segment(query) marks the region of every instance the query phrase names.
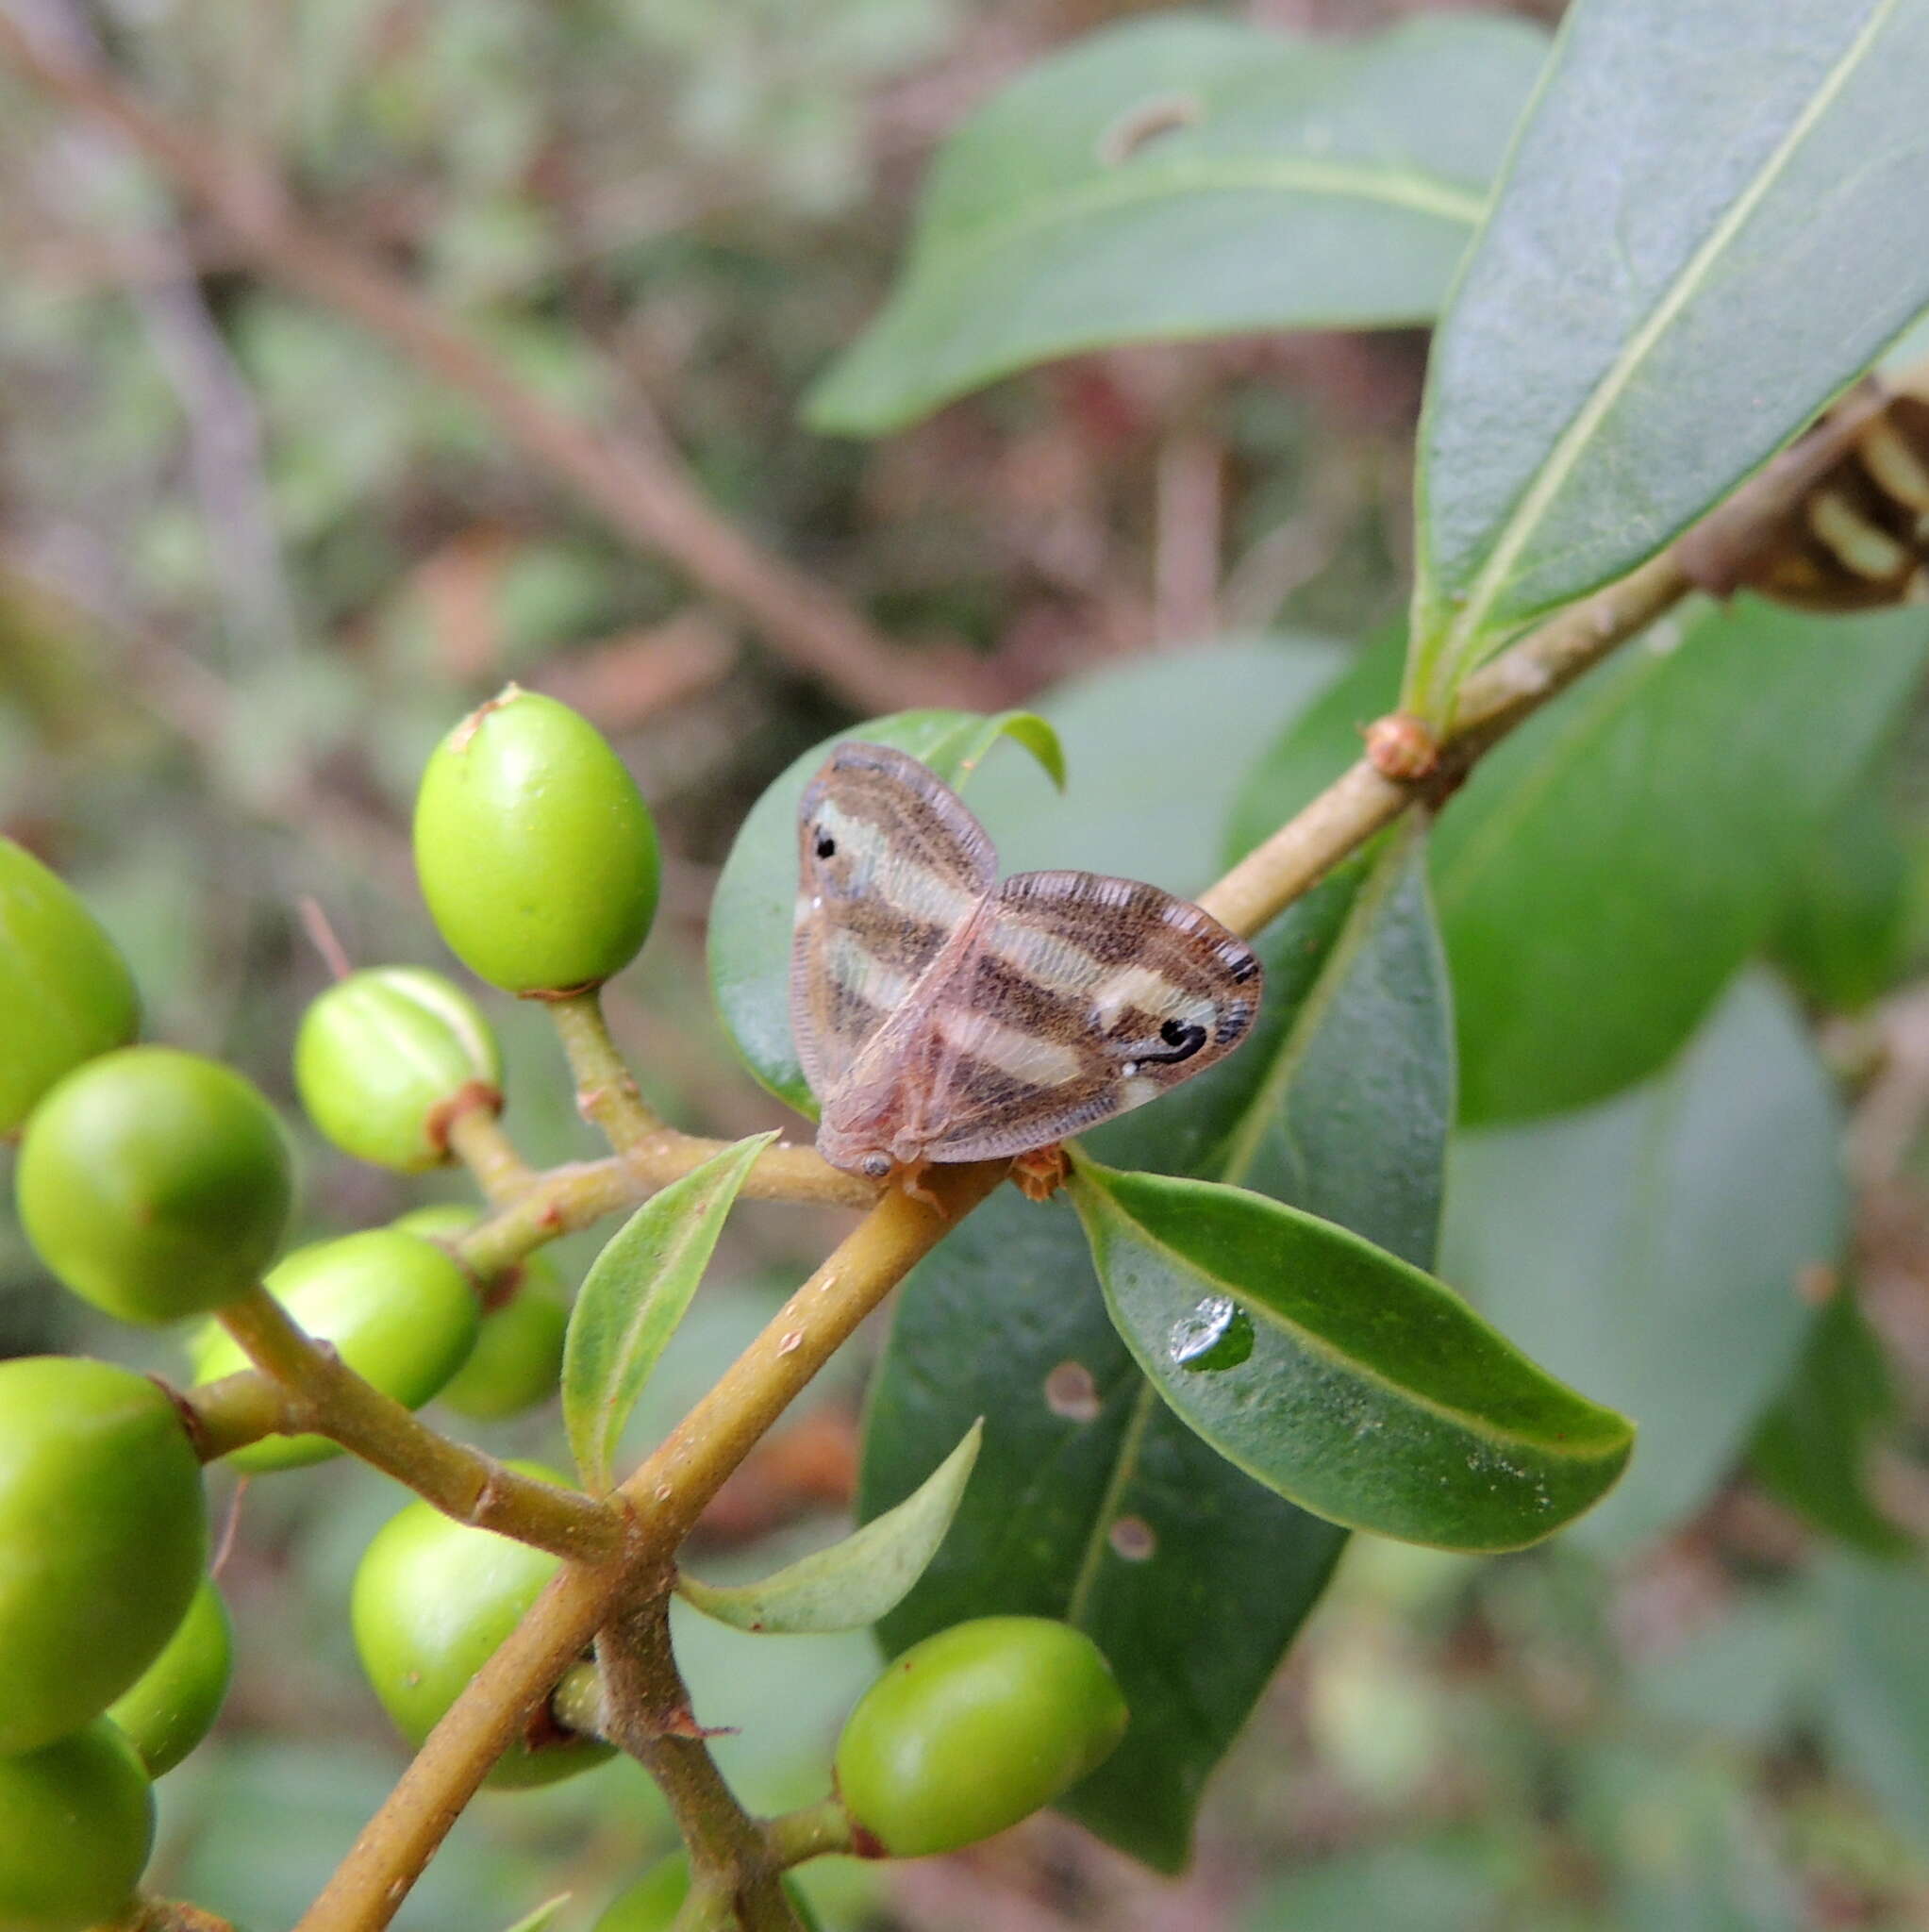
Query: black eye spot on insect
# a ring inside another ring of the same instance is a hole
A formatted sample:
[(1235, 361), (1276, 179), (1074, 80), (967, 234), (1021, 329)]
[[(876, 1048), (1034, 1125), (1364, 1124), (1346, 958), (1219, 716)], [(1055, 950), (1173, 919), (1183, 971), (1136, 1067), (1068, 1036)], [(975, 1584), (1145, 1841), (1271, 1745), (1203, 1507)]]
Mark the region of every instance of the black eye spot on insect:
[(819, 832), (815, 843), (815, 856), (821, 860), (826, 860), (834, 857), (837, 850), (836, 841), (826, 833)]
[(1172, 1051), (1142, 1053), (1138, 1056), (1139, 1064), (1176, 1064), (1189, 1058), (1201, 1050), (1206, 1042), (1206, 1029), (1201, 1025), (1184, 1024), (1174, 1019), (1167, 1019), (1159, 1028), (1159, 1037)]

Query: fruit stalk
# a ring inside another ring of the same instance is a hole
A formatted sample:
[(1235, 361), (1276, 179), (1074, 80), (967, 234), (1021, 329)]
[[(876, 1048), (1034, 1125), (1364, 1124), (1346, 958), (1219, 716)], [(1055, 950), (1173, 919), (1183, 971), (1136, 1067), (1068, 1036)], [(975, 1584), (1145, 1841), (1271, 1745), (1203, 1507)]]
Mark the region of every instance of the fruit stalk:
[(610, 1035), (598, 987), (592, 987), (546, 1001), (549, 1011), (575, 1083), (577, 1111), (597, 1127), (619, 1156), (667, 1130), (661, 1119), (643, 1102), (635, 1080)]

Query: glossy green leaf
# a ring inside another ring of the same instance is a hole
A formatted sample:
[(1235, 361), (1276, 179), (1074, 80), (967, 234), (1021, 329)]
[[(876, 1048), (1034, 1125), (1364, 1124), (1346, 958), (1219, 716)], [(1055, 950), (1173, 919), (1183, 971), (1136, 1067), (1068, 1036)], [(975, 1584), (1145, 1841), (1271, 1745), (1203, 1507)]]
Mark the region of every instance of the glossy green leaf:
[(1116, 25), (1030, 69), (949, 139), (932, 169), (905, 276), (886, 309), (809, 397), (807, 418), (817, 428), (868, 435), (893, 429), (996, 377), (1056, 356), (1130, 341), (1196, 338), (1265, 329), (1386, 325), (1428, 321), (1438, 309), (1545, 54), (1545, 38), (1521, 21), (1479, 15), (1417, 20), (1365, 42), (1290, 39), (1200, 12)]
[(726, 1029), (753, 1076), (776, 1096), (814, 1119), (817, 1108), (797, 1061), (790, 1019), (789, 974), (798, 870), (796, 815), (804, 788), (836, 744), (855, 740), (890, 745), (921, 759), (948, 783), (967, 789), (985, 757), (1001, 737), (1011, 737), (1029, 750), (1056, 785), (1065, 782), (1064, 757), (1050, 724), (1034, 712), (1008, 711), (990, 717), (953, 710), (918, 710), (870, 721), (839, 732), (797, 758), (763, 793), (745, 820), (719, 877), (711, 907), (707, 953), (712, 992)]
[(1574, 1534), (1607, 1549), (1621, 1550), (1668, 1529), (1701, 1505), (1744, 1454), (1754, 1423), (1792, 1371), (1808, 1321), (1799, 1286), (1811, 1269), (1835, 1263), (1844, 1233), (1845, 1201), (1838, 1147), (1841, 1121), (1829, 1081), (1786, 994), (1766, 977), (1744, 978), (1665, 1074), (1607, 1104), (1557, 1119), (1463, 1135), (1454, 1147), (1441, 1272), (1531, 1355), (1628, 1412), (1642, 1432), (1630, 1470), (1618, 1490)]
[(1857, 1012), (1895, 986), (1906, 970), (1911, 911), (1911, 863), (1892, 792), (1893, 774), (1885, 759), (1866, 772), (1803, 853), (1790, 882), (1789, 895), (1771, 939), (1770, 953), (1806, 998), (1828, 1011)]
[(1422, 706), (1439, 703), (1464, 670), (1527, 621), (1624, 574), (1669, 541), (1793, 436), (1929, 304), (1929, 197), (1921, 192), (1921, 76), (1929, 71), (1929, 0), (1777, 0), (1769, 31), (1758, 0), (1581, 0), (1569, 10), (1550, 68), (1435, 341), (1422, 427), (1412, 691)]
[(692, 1607), (716, 1620), (748, 1631), (776, 1634), (809, 1634), (862, 1628), (883, 1618), (902, 1601), (929, 1565), (942, 1542), (961, 1501), (979, 1452), (984, 1424), (976, 1420), (961, 1441), (914, 1493), (838, 1543), (806, 1557), (760, 1582), (726, 1587), (708, 1586), (685, 1574), (679, 1577), (678, 1591)]
[(1870, 1493), (1865, 1464), (1870, 1450), (1895, 1417), (1896, 1396), (1880, 1341), (1862, 1314), (1852, 1286), (1838, 1289), (1813, 1319), (1792, 1377), (1756, 1426), (1748, 1459), (1756, 1478), (1777, 1498), (1820, 1529), (1877, 1557), (1900, 1556), (1913, 1547), (1912, 1540), (1885, 1515)]
[(1347, 1230), (1256, 1194), (1210, 1183), (1118, 1172), (1080, 1161), (1072, 1187), (1114, 1320), (1164, 1399), (1210, 1443), (1266, 1486), (1330, 1520), (1414, 1541), (1472, 1551), (1520, 1548), (1550, 1534), (1596, 1504), (1622, 1471), (1633, 1439), (1628, 1423), (1547, 1375), (1440, 1283)]
[(1571, 1108), (1600, 1099), (1656, 1071), (1694, 1030), (1739, 965), (1768, 936), (1803, 851), (1838, 808), (1919, 684), (1929, 651), (1929, 619), (1907, 609), (1851, 618), (1814, 618), (1745, 598), (1727, 609), (1661, 625), (1500, 745), (1441, 815), (1435, 836), (1435, 889), (1455, 991), (1465, 1120), (1485, 1123)]
[(634, 1405), (694, 1295), (740, 1187), (758, 1155), (777, 1138), (774, 1130), (744, 1140), (723, 1150), (648, 1200), (603, 1249), (581, 1285), (566, 1336), (561, 1380), (562, 1409), (569, 1440), (586, 1488), (600, 1492), (609, 1486), (614, 1450)]
[[(953, 1235), (908, 1284), (871, 1402), (859, 1505), (867, 1514), (905, 1494), (936, 1448), (977, 1411), (989, 1416), (982, 1469), (933, 1568), (880, 1632), (893, 1651), (965, 1617), (1009, 1610), (1072, 1618), (1112, 1661), (1135, 1717), (1120, 1751), (1061, 1806), (1106, 1839), (1166, 1871), (1183, 1865), (1201, 1791), (1324, 1585), (1345, 1532), (1285, 1502), (1224, 1460), (1156, 1397), (1109, 1321), (1075, 1217), (1063, 1198), (1037, 1207), (1005, 1190)], [(1107, 1159), (1205, 1173), (1258, 1111), (1292, 1105), (1305, 1157), (1290, 1172), (1308, 1208), (1355, 1215), (1364, 1233), (1429, 1262), (1438, 1216), (1446, 1127), (1453, 1111), (1450, 1013), (1416, 853), (1410, 844), (1385, 859), (1390, 877), (1351, 865), (1293, 907), (1260, 938), (1269, 994), (1253, 1037), (1234, 1055), (1170, 1097), (1096, 1131), (1089, 1143)], [(1324, 1025), (1351, 1026), (1371, 1006), (1353, 982), (1381, 990), (1374, 1055), (1431, 1077), (1361, 1086), (1342, 1051), (1322, 1047)], [(1289, 1166), (1255, 1160), (1255, 1179), (1285, 1183)], [(1224, 797), (1237, 767), (1199, 771)], [(1354, 1185), (1347, 1149), (1375, 1186)]]

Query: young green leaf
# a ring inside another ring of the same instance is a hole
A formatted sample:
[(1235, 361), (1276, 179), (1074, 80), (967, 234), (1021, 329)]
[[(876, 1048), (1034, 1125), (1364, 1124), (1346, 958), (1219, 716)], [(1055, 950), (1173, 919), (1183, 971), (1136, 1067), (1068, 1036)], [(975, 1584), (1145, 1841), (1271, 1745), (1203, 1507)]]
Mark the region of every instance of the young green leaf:
[(726, 1148), (647, 1201), (604, 1248), (582, 1284), (567, 1331), (560, 1388), (565, 1425), (585, 1486), (595, 1492), (608, 1489), (615, 1446), (641, 1390), (690, 1304), (738, 1192), (758, 1155), (777, 1137), (773, 1130)]
[(1748, 1458), (1756, 1479), (1783, 1503), (1823, 1531), (1871, 1556), (1894, 1557), (1913, 1548), (1913, 1540), (1885, 1515), (1870, 1493), (1864, 1463), (1872, 1443), (1896, 1416), (1896, 1395), (1879, 1340), (1862, 1314), (1853, 1287), (1839, 1287), (1815, 1316), (1790, 1382), (1757, 1424)]
[(1921, 188), (1921, 75), (1929, 70), (1929, 6), (1922, 0), (1778, 0), (1767, 32), (1759, 0), (1577, 0), (1434, 346), (1420, 444), (1418, 563), (1408, 706), (1438, 715), (1463, 673), (1526, 622), (1624, 574), (1669, 541), (1784, 444), (1929, 304), (1929, 200)]
[(796, 815), (804, 788), (836, 744), (854, 740), (890, 745), (919, 758), (949, 783), (964, 788), (998, 738), (1010, 737), (1029, 750), (1056, 785), (1065, 782), (1063, 755), (1050, 724), (1033, 712), (1008, 711), (989, 717), (968, 712), (933, 709), (894, 714), (842, 730), (800, 756), (769, 786), (746, 817), (720, 875), (712, 903), (707, 953), (713, 995), (728, 1034), (751, 1074), (772, 1093), (812, 1118), (817, 1109), (796, 1057), (790, 1018), (789, 975), (797, 881)]
[(1545, 54), (1545, 37), (1522, 22), (1493, 17), (1417, 20), (1364, 42), (1300, 40), (1193, 12), (1114, 26), (1032, 68), (950, 137), (931, 172), (909, 264), (887, 309), (812, 392), (807, 416), (816, 428), (871, 435), (897, 428), (993, 378), (1054, 357), (1128, 341), (1197, 338), (1262, 329), (1389, 325), (1430, 320), (1445, 293)]
[(545, 1932), (562, 1907), (570, 1902), (573, 1893), (565, 1892), (546, 1902), (510, 1926), (507, 1932)]
[[(964, 1618), (1009, 1610), (1067, 1618), (1092, 1637), (1111, 1662), (1134, 1714), (1125, 1741), (1059, 1808), (1161, 1871), (1183, 1866), (1200, 1793), (1323, 1588), (1347, 1533), (1281, 1499), (1226, 1461), (1160, 1401), (1110, 1324), (1077, 1220), (1063, 1199), (1034, 1207), (1006, 1191), (980, 1208), (917, 1274), (902, 1302), (869, 1412), (860, 1506), (868, 1515), (908, 1492), (940, 1445), (982, 1409), (992, 1416), (982, 1469), (927, 1576), (880, 1628), (892, 1652)], [(1374, 868), (1351, 864), (1290, 908), (1260, 939), (1269, 995), (1252, 1038), (1235, 1055), (1168, 1099), (1097, 1130), (1089, 1143), (1107, 1161), (1206, 1174), (1255, 1112), (1282, 1104), (1276, 1065), (1291, 1058), (1290, 1098), (1305, 1159), (1254, 1166), (1260, 1184), (1301, 1187), (1300, 1206), (1355, 1219), (1359, 1230), (1420, 1265), (1431, 1262), (1452, 1095), (1451, 1013), (1415, 841), (1394, 843)], [(1075, 747), (1084, 729), (1134, 742), (1199, 684), (1152, 678), (1150, 665), (1105, 678), (1079, 718), (1053, 708)], [(1338, 1036), (1369, 1012), (1380, 1029), (1372, 1054), (1422, 1077), (1360, 1084)], [(1071, 828), (1083, 863), (1123, 868), (1134, 825), (1113, 808), (1108, 824)], [(1203, 824), (1163, 876), (1183, 886), (1209, 862), (1212, 848)], [(1187, 767), (1192, 781), (1222, 803), (1239, 773), (1230, 760)], [(1134, 692), (1155, 708), (1141, 721)]]
[(982, 1421), (976, 1421), (961, 1441), (911, 1496), (829, 1548), (811, 1554), (760, 1582), (732, 1587), (709, 1586), (683, 1573), (677, 1591), (693, 1607), (721, 1622), (757, 1633), (806, 1634), (861, 1628), (877, 1621), (897, 1606), (925, 1572), (950, 1527), (976, 1461), (983, 1432)]
[(1343, 1228), (1251, 1192), (1212, 1183), (1120, 1172), (1080, 1159), (1071, 1188), (1115, 1323), (1164, 1399), (1215, 1448), (1269, 1488), (1332, 1520), (1405, 1540), (1472, 1551), (1518, 1548), (1541, 1539), (1593, 1506), (1620, 1475), (1632, 1447), (1632, 1426), (1546, 1374), (1439, 1282)]
[(1847, 1211), (1839, 1149), (1842, 1122), (1830, 1080), (1787, 995), (1764, 975), (1744, 978), (1664, 1074), (1606, 1104), (1555, 1119), (1461, 1135), (1454, 1150), (1440, 1271), (1508, 1335), (1557, 1373), (1579, 1377), (1638, 1422), (1642, 1442), (1619, 1490), (1573, 1533), (1594, 1546), (1619, 1553), (1668, 1530), (1700, 1506), (1745, 1453), (1751, 1427), (1792, 1371), (1809, 1318), (1799, 1287), (1838, 1258)]

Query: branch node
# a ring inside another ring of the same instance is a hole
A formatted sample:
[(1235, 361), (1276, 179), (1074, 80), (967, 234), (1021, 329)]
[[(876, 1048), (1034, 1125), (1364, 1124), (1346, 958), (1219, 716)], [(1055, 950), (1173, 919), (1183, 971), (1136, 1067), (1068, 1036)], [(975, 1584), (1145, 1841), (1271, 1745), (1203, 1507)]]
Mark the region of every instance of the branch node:
[(1441, 743), (1433, 730), (1421, 719), (1409, 713), (1390, 713), (1370, 723), (1363, 732), (1366, 758), (1379, 774), (1396, 783), (1410, 783), (1428, 776), (1438, 763)]

